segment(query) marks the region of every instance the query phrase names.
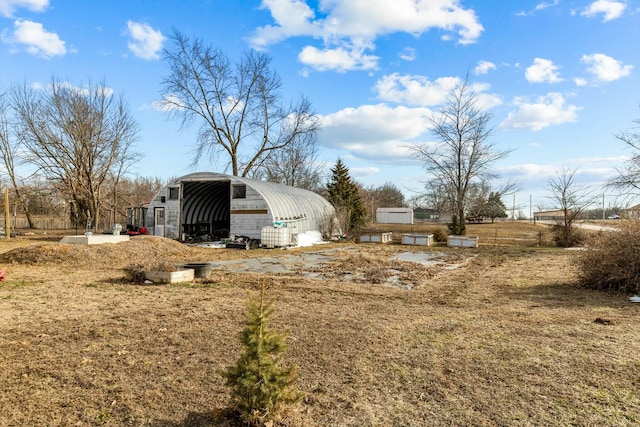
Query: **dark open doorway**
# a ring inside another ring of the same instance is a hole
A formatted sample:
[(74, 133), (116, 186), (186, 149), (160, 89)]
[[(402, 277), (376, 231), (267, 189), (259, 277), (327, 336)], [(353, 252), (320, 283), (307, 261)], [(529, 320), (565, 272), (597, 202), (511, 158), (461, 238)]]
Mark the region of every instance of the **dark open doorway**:
[(217, 240), (229, 237), (230, 223), (230, 198), (231, 186), (230, 181), (184, 181), (182, 185), (181, 219), (183, 240)]

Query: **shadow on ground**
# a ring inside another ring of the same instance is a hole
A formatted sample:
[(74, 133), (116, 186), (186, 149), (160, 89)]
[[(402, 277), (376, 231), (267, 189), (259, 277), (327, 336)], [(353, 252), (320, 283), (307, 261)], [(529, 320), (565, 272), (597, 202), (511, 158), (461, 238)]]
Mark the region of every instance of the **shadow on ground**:
[(234, 425), (227, 420), (214, 417), (213, 412), (209, 410), (209, 412), (190, 412), (182, 422), (168, 421), (156, 421), (151, 424), (152, 427), (230, 427)]
[(545, 285), (539, 285), (511, 288), (508, 290), (508, 294), (513, 298), (531, 301), (531, 307), (541, 306), (549, 308), (580, 307), (601, 307), (620, 308), (629, 306), (629, 302), (626, 296), (621, 294), (608, 293), (584, 288), (572, 283), (554, 283)]

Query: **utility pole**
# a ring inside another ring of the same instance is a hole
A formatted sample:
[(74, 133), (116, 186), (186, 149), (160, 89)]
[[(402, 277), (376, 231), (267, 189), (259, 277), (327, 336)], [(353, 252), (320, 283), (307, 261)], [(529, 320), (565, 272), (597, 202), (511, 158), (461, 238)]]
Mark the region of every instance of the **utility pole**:
[(605, 196), (603, 192), (602, 201), (602, 211), (603, 211), (602, 215), (602, 219), (605, 220)]

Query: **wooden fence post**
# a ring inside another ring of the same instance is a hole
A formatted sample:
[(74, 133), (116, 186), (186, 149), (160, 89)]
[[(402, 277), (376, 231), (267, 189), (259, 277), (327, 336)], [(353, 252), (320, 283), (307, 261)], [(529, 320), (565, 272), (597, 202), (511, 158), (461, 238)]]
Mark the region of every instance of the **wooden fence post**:
[(11, 225), (11, 220), (9, 204), (9, 192), (8, 188), (5, 188), (5, 237), (6, 239), (10, 239)]

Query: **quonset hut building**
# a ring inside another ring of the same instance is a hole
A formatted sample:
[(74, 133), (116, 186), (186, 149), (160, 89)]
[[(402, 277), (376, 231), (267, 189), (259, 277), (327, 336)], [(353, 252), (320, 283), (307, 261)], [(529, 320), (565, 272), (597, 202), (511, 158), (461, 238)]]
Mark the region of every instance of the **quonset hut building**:
[(145, 219), (150, 234), (166, 237), (183, 241), (195, 239), (215, 239), (237, 236), (246, 236), (253, 239), (260, 239), (262, 228), (279, 224), (290, 227), (296, 226), (299, 233), (315, 230), (324, 233), (331, 232), (335, 211), (332, 205), (321, 196), (313, 192), (281, 184), (216, 173), (200, 172), (183, 176), (171, 182), (159, 191), (149, 205)]

